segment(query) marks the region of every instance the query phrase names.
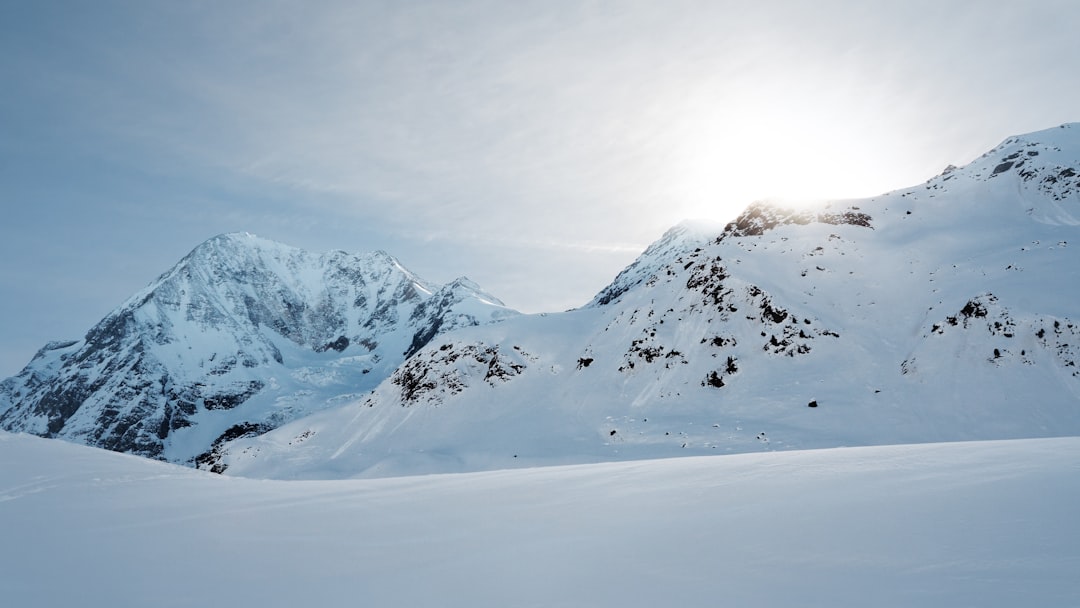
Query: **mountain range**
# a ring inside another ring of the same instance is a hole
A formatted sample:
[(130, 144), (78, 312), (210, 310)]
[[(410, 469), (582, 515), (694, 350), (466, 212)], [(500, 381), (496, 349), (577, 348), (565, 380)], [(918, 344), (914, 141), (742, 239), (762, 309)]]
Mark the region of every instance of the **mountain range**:
[(756, 202), (726, 226), (685, 223), (671, 229), (585, 305), (562, 313), (519, 315), (464, 278), (442, 287), (425, 283), (385, 253), (315, 255), (247, 235), (224, 235), (204, 244), (78, 340), (48, 344), (19, 375), (0, 383), (0, 426), (243, 476), (289, 478), (384, 476), (739, 452), (964, 440), (1080, 435), (1080, 124), (1069, 124), (1008, 139), (965, 167), (949, 167), (923, 184), (869, 198), (795, 207)]

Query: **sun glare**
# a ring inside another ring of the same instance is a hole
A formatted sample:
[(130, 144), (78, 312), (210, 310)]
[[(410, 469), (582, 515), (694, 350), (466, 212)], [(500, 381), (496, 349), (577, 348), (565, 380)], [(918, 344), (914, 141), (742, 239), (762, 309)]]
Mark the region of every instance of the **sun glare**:
[(787, 206), (803, 206), (830, 200), (875, 196), (893, 187), (887, 172), (892, 159), (886, 146), (889, 137), (867, 131), (841, 111), (822, 106), (794, 108), (792, 104), (766, 104), (757, 106), (686, 118), (687, 127), (679, 130), (680, 141), (674, 141), (666, 178), (668, 194), (686, 216), (726, 220), (732, 218), (750, 203), (759, 200), (777, 201)]

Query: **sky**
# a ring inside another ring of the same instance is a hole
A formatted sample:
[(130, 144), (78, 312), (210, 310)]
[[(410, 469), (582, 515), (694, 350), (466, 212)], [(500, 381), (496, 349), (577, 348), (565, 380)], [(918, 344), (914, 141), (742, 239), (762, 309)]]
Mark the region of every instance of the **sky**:
[(526, 312), (565, 310), (585, 303), (664, 231), (685, 218), (726, 222), (753, 200), (807, 201), (870, 196), (923, 182), (950, 164), (966, 164), (1007, 137), (1080, 119), (1080, 5), (1072, 0), (944, 0), (694, 1), (304, 1), (2, 0), (0, 15), (0, 378), (17, 373), (48, 340), (74, 339), (204, 240), (224, 232), (244, 231), (314, 251), (387, 251), (420, 276), (439, 284), (466, 275), (510, 306)]

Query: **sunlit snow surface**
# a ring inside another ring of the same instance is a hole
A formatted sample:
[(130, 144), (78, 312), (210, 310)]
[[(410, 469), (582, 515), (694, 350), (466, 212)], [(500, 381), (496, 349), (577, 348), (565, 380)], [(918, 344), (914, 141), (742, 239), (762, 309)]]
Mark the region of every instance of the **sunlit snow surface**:
[(1066, 438), (819, 450), (673, 459), (451, 475), (344, 481), (271, 481), (224, 477), (57, 441), (0, 433), (0, 595), (5, 606), (1036, 606), (1080, 606), (1080, 438)]

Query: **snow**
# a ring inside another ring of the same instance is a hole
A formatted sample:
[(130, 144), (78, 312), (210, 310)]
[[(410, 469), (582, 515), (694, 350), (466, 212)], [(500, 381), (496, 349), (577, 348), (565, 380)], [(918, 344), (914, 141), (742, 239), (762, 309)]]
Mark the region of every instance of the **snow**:
[(1061, 213), (1080, 213), (1080, 139), (1072, 125), (1010, 139), (967, 166), (951, 169), (921, 185), (875, 197), (788, 210), (757, 203), (728, 228), (685, 223), (669, 230), (584, 308), (562, 313), (518, 316), (497, 324), (445, 333), (421, 349), (367, 396), (292, 422), (262, 436), (236, 439), (222, 451), (226, 474), (283, 479), (321, 479), (457, 472), (682, 456), (850, 446), (1080, 435), (1080, 252), (1078, 228)]
[(654, 606), (667, 605), (798, 606), (1076, 606), (1080, 601), (1080, 530), (1074, 514), (1080, 499), (1080, 438), (953, 443), (749, 454), (385, 479), (333, 481), (266, 481), (218, 476), (181, 467), (30, 436), (0, 433), (0, 595), (8, 606), (391, 606)]

